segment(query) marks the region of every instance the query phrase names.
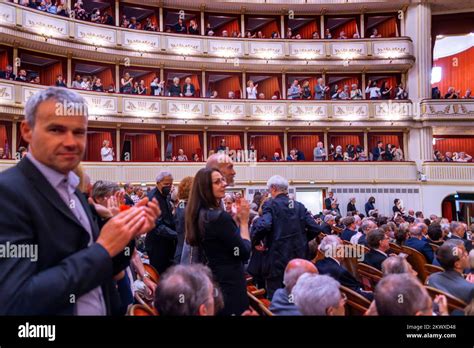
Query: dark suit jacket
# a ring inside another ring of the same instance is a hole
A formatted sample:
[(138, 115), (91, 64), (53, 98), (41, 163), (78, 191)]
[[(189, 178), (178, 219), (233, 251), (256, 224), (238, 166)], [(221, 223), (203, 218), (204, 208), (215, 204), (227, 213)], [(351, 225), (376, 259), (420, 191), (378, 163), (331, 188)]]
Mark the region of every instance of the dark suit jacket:
[(357, 244), (361, 244), (362, 245), (367, 246), (366, 238), (366, 234), (364, 232), (359, 238), (357, 242)]
[(464, 279), (462, 275), (457, 272), (453, 270), (447, 270), (449, 271), (435, 273), (429, 276), (427, 282), (428, 286), (436, 288), (454, 296), (460, 299), (469, 304), (474, 297), (474, 284), (471, 283)]
[[(0, 71), (0, 78), (5, 79), (7, 79), (6, 75), (6, 71)], [(13, 72), (9, 75), (8, 79), (11, 80), (13, 80), (13, 82), (16, 78), (16, 76)]]
[(327, 198), (326, 198), (324, 202), (325, 204), (325, 209), (326, 209), (330, 210), (331, 208), (332, 201), (329, 197)]
[(127, 194), (124, 195), (125, 201), (125, 205), (129, 206), (133, 206), (135, 204), (131, 197)]
[(350, 241), (350, 239), (358, 232), (356, 231), (351, 230), (347, 228), (345, 229), (344, 229), (341, 235), (341, 239), (343, 240)]
[(371, 248), (369, 252), (364, 255), (364, 258), (363, 263), (364, 263), (375, 268), (382, 270), (382, 264), (384, 260), (388, 257), (375, 250)]
[[(73, 315), (75, 306), (70, 301), (70, 295), (74, 294), (78, 298), (98, 286), (102, 286), (107, 311), (110, 315), (114, 309), (110, 300), (116, 294), (113, 279), (113, 261), (106, 250), (100, 244), (93, 244), (88, 248), (89, 234), (47, 180), (27, 157), (13, 167), (0, 174), (0, 196), (9, 198), (0, 200), (0, 244), (32, 244), (38, 246), (38, 260), (34, 262), (27, 258), (0, 258), (0, 315)], [(76, 192), (90, 221), (94, 241), (98, 238), (99, 230), (92, 216), (91, 211), (83, 195), (77, 190)]]
[(434, 254), (432, 249), (428, 242), (420, 240), (416, 238), (411, 237), (405, 241), (404, 245), (411, 248), (415, 249), (424, 255), (427, 260), (427, 262), (431, 264), (433, 261)]
[(255, 222), (252, 228), (252, 241), (254, 246), (264, 239), (268, 250), (264, 263), (264, 274), (268, 277), (282, 277), (286, 266), (289, 261), (294, 258), (308, 258), (308, 242), (321, 232), (321, 228), (306, 209), (304, 205), (299, 202), (295, 201), (290, 202), (287, 195), (281, 194), (264, 203), (262, 217)]
[(452, 234), (451, 238), (448, 239), (454, 239), (463, 241), (463, 242), (465, 246), (466, 251), (469, 253), (472, 249), (473, 248), (472, 241), (467, 240), (459, 237), (453, 234)]
[(374, 210), (375, 208), (374, 204), (369, 202), (366, 202), (365, 207), (366, 216), (368, 216), (370, 210)]
[(327, 235), (329, 235), (333, 233), (331, 227), (332, 226), (324, 222), (322, 222), (320, 226), (322, 232), (326, 234)]
[(355, 291), (360, 292), (362, 286), (352, 274), (342, 266), (338, 264), (335, 260), (331, 258), (325, 257), (325, 258), (315, 263), (320, 275), (321, 274), (328, 275), (337, 280), (340, 284), (349, 288)]

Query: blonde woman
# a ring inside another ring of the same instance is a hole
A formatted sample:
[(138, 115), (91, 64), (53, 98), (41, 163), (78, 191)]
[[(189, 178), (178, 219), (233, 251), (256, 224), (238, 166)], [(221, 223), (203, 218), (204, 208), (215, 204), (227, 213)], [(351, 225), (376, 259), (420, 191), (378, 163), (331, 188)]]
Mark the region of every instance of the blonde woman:
[(257, 93), (258, 95), (257, 87), (258, 89), (258, 84), (255, 84), (254, 86), (254, 82), (251, 80), (250, 79), (247, 83), (247, 89), (246, 87), (247, 95), (247, 99), (257, 99)]

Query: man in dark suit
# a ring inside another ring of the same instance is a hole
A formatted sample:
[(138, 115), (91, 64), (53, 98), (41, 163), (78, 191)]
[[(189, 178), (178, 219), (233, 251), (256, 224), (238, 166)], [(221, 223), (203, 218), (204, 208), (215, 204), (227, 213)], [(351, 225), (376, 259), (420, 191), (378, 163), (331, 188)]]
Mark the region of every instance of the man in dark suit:
[(342, 219), (342, 223), (344, 224), (345, 228), (342, 233), (341, 235), (341, 239), (346, 241), (350, 241), (350, 240), (357, 232), (357, 228), (355, 223), (355, 219), (353, 216), (349, 216)]
[(405, 241), (404, 245), (412, 248), (418, 251), (424, 255), (428, 263), (432, 264), (434, 256), (433, 250), (427, 241), (422, 240), (423, 235), (422, 234), (422, 226), (416, 225), (409, 228), (409, 238)]
[(289, 261), (295, 258), (308, 259), (308, 242), (313, 239), (321, 232), (321, 228), (315, 221), (303, 204), (294, 200), (290, 200), (288, 196), (288, 181), (281, 176), (275, 175), (268, 180), (267, 186), (272, 198), (264, 203), (262, 217), (256, 221), (252, 228), (252, 244), (257, 245), (264, 240), (268, 251), (264, 261), (263, 272), (265, 279), (268, 297), (271, 299), (275, 291), (283, 286), (283, 279), (284, 271)]
[(132, 198), (131, 199), (131, 195), (133, 192), (133, 187), (130, 183), (126, 183), (124, 186), (125, 196), (124, 194), (125, 201), (125, 205), (129, 206), (133, 206), (135, 204)]
[(333, 215), (329, 214), (324, 216), (324, 220), (320, 227), (321, 227), (322, 232), (327, 235), (332, 234), (332, 226), (336, 225), (335, 224), (335, 218)]
[(146, 250), (150, 260), (150, 264), (161, 274), (174, 263), (174, 257), (178, 241), (178, 235), (176, 231), (175, 220), (173, 214), (173, 208), (170, 199), (170, 195), (173, 184), (173, 178), (171, 172), (161, 171), (156, 178), (156, 188), (151, 191), (148, 196), (149, 199), (155, 198), (158, 202), (162, 213), (160, 217), (156, 222), (156, 227), (146, 236), (145, 243)]
[(466, 251), (469, 253), (472, 250), (473, 246), (472, 241), (468, 240), (467, 241), (466, 234), (467, 226), (464, 224), (460, 222), (456, 221), (452, 221), (450, 225), (451, 235), (450, 239), (460, 240), (464, 243)]
[(325, 204), (325, 209), (330, 210), (331, 208), (332, 203), (336, 201), (337, 202), (335, 198), (334, 199), (334, 194), (331, 190), (328, 194), (328, 197), (326, 198), (324, 202)]
[(386, 253), (390, 248), (389, 241), (389, 237), (387, 237), (382, 229), (371, 230), (367, 235), (367, 244), (371, 250), (364, 255), (363, 263), (376, 268), (381, 271), (382, 269), (382, 262), (386, 260), (388, 256)]
[(454, 239), (450, 239), (443, 244), (437, 251), (437, 258), (440, 264), (445, 270), (444, 272), (440, 272), (430, 275), (427, 281), (427, 285), (436, 288), (445, 292), (462, 300), (468, 304), (474, 299), (474, 276), (470, 273), (465, 280), (462, 272), (469, 267), (469, 258), (463, 242), (460, 240)]
[[(88, 120), (87, 105), (83, 97), (72, 91), (62, 88), (48, 88), (32, 96), (25, 105), (25, 119), (21, 124), (21, 135), (29, 144), (30, 151), (27, 156), (15, 166), (0, 174), (0, 196), (9, 198), (0, 200), (0, 245), (8, 243), (31, 251), (29, 255), (0, 258), (0, 315), (103, 315), (117, 313), (113, 301), (116, 291), (113, 279), (124, 267), (124, 263), (114, 265), (114, 257), (128, 253), (124, 249), (135, 237), (152, 229), (156, 218), (160, 214), (157, 202), (147, 202), (140, 206), (120, 213), (107, 222), (100, 231), (92, 216), (90, 208), (81, 192), (76, 189), (80, 179), (71, 171), (77, 167), (84, 153)], [(63, 113), (57, 105), (71, 105), (76, 105), (77, 114), (73, 116)], [(35, 249), (40, 252), (33, 255)]]
[(0, 78), (14, 81), (16, 79), (16, 75), (13, 73), (13, 69), (11, 65), (8, 64), (5, 71), (0, 71)]
[(379, 161), (383, 160), (383, 156), (385, 153), (384, 149), (383, 148), (383, 142), (378, 140), (377, 145), (372, 151), (373, 159), (373, 161)]
[(320, 274), (328, 275), (335, 279), (342, 285), (349, 288), (370, 299), (372, 299), (372, 294), (362, 290), (362, 284), (345, 268), (341, 264), (344, 258), (344, 251), (341, 249), (344, 247), (340, 238), (334, 235), (324, 237), (319, 247), (321, 251), (325, 254), (325, 258), (315, 263)]

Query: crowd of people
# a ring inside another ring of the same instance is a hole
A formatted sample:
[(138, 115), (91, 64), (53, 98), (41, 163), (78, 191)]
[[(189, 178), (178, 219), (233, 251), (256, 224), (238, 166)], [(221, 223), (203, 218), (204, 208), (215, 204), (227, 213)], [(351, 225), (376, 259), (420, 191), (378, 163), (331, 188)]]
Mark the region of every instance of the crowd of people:
[[(161, 315), (255, 315), (255, 308), (249, 307), (247, 281), (250, 274), (269, 302), (269, 308), (275, 315), (344, 315), (347, 291), (356, 292), (372, 303), (365, 315), (449, 315), (445, 296), (430, 298), (424, 284), (417, 279), (414, 265), (395, 251), (396, 244), (416, 249), (429, 263), (443, 268), (428, 277), (426, 284), (463, 301), (467, 307), (458, 314), (473, 314), (474, 276), (472, 272), (472, 226), (431, 215), (427, 218), (420, 212), (407, 211), (399, 199), (394, 200), (393, 215), (384, 216), (378, 212), (374, 196), (364, 204), (364, 214), (359, 212), (355, 198), (348, 203), (347, 216), (341, 215), (337, 198), (331, 191), (324, 202), (324, 211), (312, 213), (290, 193), (288, 180), (278, 175), (268, 178), (266, 192), (256, 194), (250, 204), (241, 193), (231, 194), (225, 190), (234, 184), (236, 173), (232, 160), (224, 153), (214, 153), (194, 176), (183, 178), (176, 189), (172, 172), (160, 171), (156, 178), (156, 186), (146, 191), (126, 183), (122, 191), (115, 183), (98, 180), (92, 183), (80, 164), (86, 145), (87, 122), (86, 100), (76, 92), (62, 88), (50, 88), (39, 92), (28, 99), (21, 129), (23, 138), (29, 142), (29, 151), (17, 165), (0, 174), (0, 193), (10, 200), (0, 200), (0, 243), (16, 241), (23, 246), (36, 243), (41, 251), (34, 263), (26, 257), (0, 257), (0, 313), (14, 315), (74, 314), (79, 315), (123, 315), (138, 297), (147, 302)], [(383, 271), (383, 277), (374, 289), (368, 290), (345, 265), (347, 244), (367, 247), (359, 261)], [(56, 103), (75, 103), (81, 105), (82, 118), (57, 115)], [(56, 129), (61, 129), (61, 135), (49, 130), (53, 118)], [(158, 272), (159, 279), (145, 266), (146, 262)], [(406, 295), (405, 301), (399, 302), (400, 294)], [(70, 301), (70, 294), (74, 294), (76, 301)]]
[(443, 155), (439, 150), (435, 150), (433, 156), (433, 160), (437, 162), (472, 162), (472, 156), (463, 151), (457, 152), (452, 152), (448, 151)]
[(448, 87), (448, 89), (443, 97), (440, 90), (439, 91), (439, 87), (433, 87), (432, 90), (432, 99), (474, 99), (474, 96), (473, 96), (470, 88), (467, 88), (464, 95), (462, 95), (461, 90), (457, 89), (453, 87)]

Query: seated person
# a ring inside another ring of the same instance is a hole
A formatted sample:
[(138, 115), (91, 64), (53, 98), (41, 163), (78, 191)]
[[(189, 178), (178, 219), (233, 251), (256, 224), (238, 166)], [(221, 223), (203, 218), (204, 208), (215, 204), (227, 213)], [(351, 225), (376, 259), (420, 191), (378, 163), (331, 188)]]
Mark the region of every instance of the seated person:
[(382, 263), (381, 268), (384, 277), (390, 274), (401, 274), (405, 273), (410, 274), (416, 277), (418, 273), (412, 268), (411, 264), (407, 261), (405, 257), (396, 255), (387, 257)]
[(409, 238), (405, 241), (404, 245), (408, 247), (412, 248), (418, 251), (424, 255), (428, 263), (432, 264), (434, 256), (433, 250), (427, 241), (421, 239), (423, 238), (422, 229), (420, 225), (416, 225), (409, 228)]
[(438, 223), (433, 223), (428, 226), (428, 233), (426, 237), (425, 237), (428, 242), (436, 245), (441, 246), (444, 242), (443, 236), (443, 232), (440, 224)]
[[(409, 274), (392, 274), (382, 278), (382, 279), (377, 285), (374, 294), (374, 300), (377, 314), (380, 316), (408, 316), (423, 315), (430, 316), (433, 314), (432, 301), (427, 291), (417, 278)], [(403, 301), (399, 300), (403, 297)]]
[(8, 64), (7, 63), (5, 71), (0, 71), (0, 78), (14, 81), (16, 78), (15, 74), (13, 73), (13, 69), (12, 65)]
[(376, 230), (369, 231), (366, 238), (368, 247), (370, 248), (370, 251), (364, 255), (363, 263), (373, 267), (379, 270), (382, 270), (382, 264), (388, 257), (387, 253), (390, 247), (389, 243), (389, 239), (381, 228)]
[(302, 315), (321, 316), (345, 316), (345, 304), (347, 299), (342, 294), (339, 288), (340, 284), (329, 276), (306, 273), (301, 276), (293, 289), (294, 300), (298, 309)]
[(460, 240), (464, 243), (466, 251), (469, 252), (473, 249), (472, 241), (467, 239), (466, 236), (467, 227), (464, 223), (456, 221), (452, 221), (450, 225), (450, 229), (451, 233), (450, 239), (453, 239)]
[(372, 301), (373, 293), (362, 290), (362, 284), (346, 269), (341, 264), (344, 258), (344, 251), (339, 249), (344, 248), (344, 246), (340, 238), (335, 235), (326, 235), (319, 246), (319, 250), (324, 253), (325, 258), (315, 263), (320, 274), (329, 275), (336, 280), (342, 285), (351, 289)]
[(344, 218), (343, 217), (342, 222), (345, 227), (341, 235), (341, 239), (343, 240), (350, 241), (350, 240), (357, 232), (357, 228), (355, 222), (355, 218), (352, 216), (348, 216)]
[(292, 295), (292, 291), (300, 276), (306, 273), (312, 273), (317, 274), (318, 272), (313, 263), (303, 259), (294, 259), (290, 261), (286, 267), (283, 281), (286, 287), (276, 290), (272, 298), (270, 309), (275, 315), (301, 315), (296, 306)]
[(437, 251), (436, 255), (439, 263), (446, 270), (443, 272), (438, 272), (430, 275), (427, 280), (427, 285), (443, 291), (453, 296), (458, 298), (467, 303), (470, 303), (474, 298), (474, 276), (470, 273), (465, 280), (463, 273), (465, 269), (469, 268), (469, 259), (463, 242), (459, 240), (451, 239), (443, 244)]
[[(212, 274), (209, 268), (200, 264), (193, 264), (189, 265), (177, 265), (170, 268), (160, 277), (160, 281), (155, 292), (155, 306), (160, 316), (213, 316), (219, 308), (219, 303), (222, 303), (222, 298), (215, 298), (215, 293), (220, 293), (212, 281)], [(183, 298), (187, 300), (182, 301)]]

